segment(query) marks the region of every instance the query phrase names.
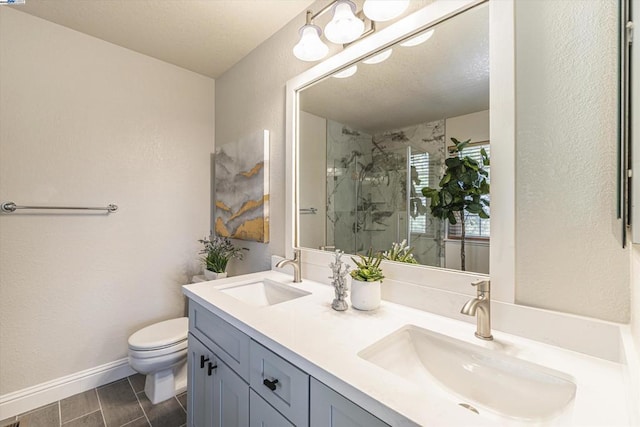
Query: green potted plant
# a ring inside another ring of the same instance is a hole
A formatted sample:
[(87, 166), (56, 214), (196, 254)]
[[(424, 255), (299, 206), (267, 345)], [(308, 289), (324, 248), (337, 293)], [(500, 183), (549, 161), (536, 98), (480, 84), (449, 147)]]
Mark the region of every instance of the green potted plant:
[(359, 261), (352, 257), (352, 259), (356, 266), (350, 273), (352, 278), (351, 289), (351, 303), (354, 308), (365, 311), (373, 310), (379, 307), (381, 296), (381, 283), (384, 276), (380, 265), (382, 261), (382, 253), (373, 254), (373, 249), (370, 248), (366, 256), (358, 255)]
[(461, 225), (461, 270), (466, 271), (465, 260), (465, 217), (466, 213), (477, 214), (481, 218), (486, 219), (490, 216), (486, 209), (489, 205), (489, 201), (484, 197), (490, 193), (490, 186), (488, 180), (488, 172), (484, 167), (489, 165), (489, 158), (485, 150), (481, 149), (482, 164), (468, 156), (462, 156), (461, 152), (471, 140), (461, 142), (455, 138), (451, 138), (455, 145), (452, 150), (454, 157), (447, 158), (445, 162), (446, 168), (445, 173), (439, 184), (439, 189), (427, 187), (423, 188), (422, 192), (425, 197), (430, 199), (430, 210), (434, 217), (448, 220), (450, 224), (455, 225), (459, 218)]
[(413, 248), (406, 245), (406, 238), (401, 243), (393, 242), (390, 250), (383, 252), (382, 256), (385, 260), (408, 263), (415, 264), (419, 264), (412, 253)]
[(205, 267), (204, 272), (205, 278), (209, 280), (213, 280), (227, 277), (227, 273), (226, 269), (228, 263), (233, 257), (242, 260), (244, 253), (241, 251), (248, 250), (247, 248), (236, 248), (232, 243), (229, 238), (216, 236), (210, 239), (203, 239), (198, 241), (205, 246), (199, 253), (204, 255), (201, 259)]

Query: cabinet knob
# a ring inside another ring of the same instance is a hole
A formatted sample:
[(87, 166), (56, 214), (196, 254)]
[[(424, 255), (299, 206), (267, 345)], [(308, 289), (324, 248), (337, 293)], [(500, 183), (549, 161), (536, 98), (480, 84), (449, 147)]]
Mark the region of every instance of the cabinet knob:
[(209, 361), (208, 366), (207, 375), (210, 376), (212, 375), (212, 371), (217, 368), (217, 364), (215, 364), (215, 365), (210, 362)]
[(278, 384), (278, 379), (275, 379), (271, 381), (265, 378), (263, 381), (263, 384), (272, 391), (275, 391), (276, 387), (277, 382)]
[(209, 357), (204, 357), (206, 356), (202, 355), (200, 357), (200, 367), (201, 369), (204, 368), (205, 364), (205, 362), (209, 361)]

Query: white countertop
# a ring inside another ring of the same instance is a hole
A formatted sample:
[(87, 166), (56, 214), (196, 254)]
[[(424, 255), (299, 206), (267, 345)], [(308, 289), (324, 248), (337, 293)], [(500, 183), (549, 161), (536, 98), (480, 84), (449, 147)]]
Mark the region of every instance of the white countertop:
[[(475, 325), (395, 304), (383, 300), (379, 309), (370, 313), (351, 309), (338, 313), (330, 307), (335, 294), (332, 287), (308, 280), (294, 284), (290, 275), (272, 271), (267, 271), (213, 281), (192, 284), (182, 287), (185, 295), (226, 320), (239, 329), (335, 390), (393, 426), (426, 425), (505, 425), (505, 420), (476, 415), (447, 398), (430, 392), (359, 357), (359, 352), (382, 338), (408, 324), (414, 325), (456, 338), (480, 346), (504, 352), (509, 355), (563, 372), (573, 377), (577, 386), (572, 420), (563, 419), (559, 425), (582, 425), (630, 426), (630, 407), (626, 365), (601, 359), (494, 330), (494, 341), (484, 342), (474, 337)], [(307, 296), (267, 307), (250, 306), (218, 290), (242, 282), (267, 278), (313, 293)], [(523, 425), (514, 421), (513, 425)]]

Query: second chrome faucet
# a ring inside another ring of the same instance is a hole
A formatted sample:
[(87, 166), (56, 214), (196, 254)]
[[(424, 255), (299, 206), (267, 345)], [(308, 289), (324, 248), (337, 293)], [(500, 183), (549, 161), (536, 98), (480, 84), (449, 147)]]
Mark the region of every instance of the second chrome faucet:
[(477, 320), (477, 328), (475, 335), (477, 338), (485, 340), (493, 340), (491, 329), (490, 296), (490, 280), (480, 280), (472, 283), (477, 289), (477, 297), (466, 302), (462, 308), (460, 313), (471, 316), (476, 316)]

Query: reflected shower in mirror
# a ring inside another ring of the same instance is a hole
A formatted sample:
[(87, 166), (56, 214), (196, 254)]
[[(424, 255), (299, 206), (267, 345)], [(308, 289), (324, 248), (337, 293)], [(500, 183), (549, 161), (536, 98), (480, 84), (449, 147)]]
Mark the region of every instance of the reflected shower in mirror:
[[(406, 39), (299, 91), (299, 246), (314, 249), (340, 249), (348, 253), (389, 250), (394, 242), (407, 241), (418, 264), (455, 269), (461, 269), (461, 227), (431, 215), (430, 201), (421, 194), (424, 187), (437, 188), (446, 170), (445, 160), (451, 155), (452, 138), (462, 141), (471, 140), (461, 155), (479, 159), (482, 147), (489, 153), (489, 35), (488, 4), (484, 3)], [(489, 221), (467, 211), (465, 229), (465, 246), (466, 270), (489, 274)]]

